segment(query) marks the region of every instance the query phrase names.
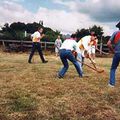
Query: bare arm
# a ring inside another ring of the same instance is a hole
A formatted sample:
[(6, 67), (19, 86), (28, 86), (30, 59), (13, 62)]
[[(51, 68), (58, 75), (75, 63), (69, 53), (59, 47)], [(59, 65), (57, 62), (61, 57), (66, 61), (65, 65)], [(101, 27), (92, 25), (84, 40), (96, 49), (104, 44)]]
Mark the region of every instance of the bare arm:
[(45, 35), (46, 34), (42, 34), (40, 38), (38, 39), (42, 39)]
[(107, 43), (107, 45), (112, 52), (115, 53), (115, 52), (112, 46), (111, 40), (110, 39)]

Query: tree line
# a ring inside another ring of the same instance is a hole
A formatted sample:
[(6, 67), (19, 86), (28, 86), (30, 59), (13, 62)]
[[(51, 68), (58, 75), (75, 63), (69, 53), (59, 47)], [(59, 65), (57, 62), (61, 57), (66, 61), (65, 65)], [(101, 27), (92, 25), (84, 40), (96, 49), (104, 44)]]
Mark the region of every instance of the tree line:
[[(65, 36), (63, 37), (64, 36), (60, 33), (61, 32), (57, 30), (55, 31), (48, 27), (44, 27), (42, 22), (36, 23), (38, 22), (28, 23), (26, 24), (22, 22), (14, 22), (10, 24), (6, 23), (4, 25), (1, 29), (0, 31), (1, 35), (0, 33), (0, 39), (4, 39), (8, 40), (6, 39), (19, 40), (29, 40), (27, 41), (31, 40), (30, 37), (30, 35), (36, 31), (38, 27), (43, 27), (44, 29), (44, 33), (46, 36), (41, 40), (45, 41), (49, 41), (54, 42), (56, 39), (58, 35), (60, 35), (62, 39), (63, 40)], [(88, 29), (83, 28), (79, 29), (76, 30), (78, 40), (79, 39), (80, 39), (85, 36), (90, 34), (90, 32), (94, 31), (97, 35), (100, 43), (102, 38), (102, 42), (105, 43), (107, 42), (110, 36), (103, 36), (104, 32), (102, 27), (94, 25)], [(27, 33), (26, 35), (24, 34)]]

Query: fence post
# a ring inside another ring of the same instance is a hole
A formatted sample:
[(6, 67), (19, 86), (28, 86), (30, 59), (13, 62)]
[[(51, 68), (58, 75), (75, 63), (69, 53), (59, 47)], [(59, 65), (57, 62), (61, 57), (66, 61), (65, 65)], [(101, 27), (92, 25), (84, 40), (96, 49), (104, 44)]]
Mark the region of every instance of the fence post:
[(47, 47), (47, 43), (45, 41), (45, 46), (44, 47), (46, 48), (44, 48), (46, 52)]
[(3, 48), (5, 48), (5, 43), (6, 42), (2, 41)]
[(102, 41), (102, 37), (101, 35), (101, 39), (100, 48), (100, 55), (102, 55), (102, 51), (103, 45)]

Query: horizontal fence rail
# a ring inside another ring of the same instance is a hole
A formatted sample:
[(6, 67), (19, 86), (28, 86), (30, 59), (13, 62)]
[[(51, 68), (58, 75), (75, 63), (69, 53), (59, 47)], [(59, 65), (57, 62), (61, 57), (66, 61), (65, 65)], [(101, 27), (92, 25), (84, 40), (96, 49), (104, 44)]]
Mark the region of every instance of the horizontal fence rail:
[[(28, 49), (32, 47), (32, 41), (28, 41), (18, 40), (2, 40), (1, 38), (0, 42), (3, 46), (4, 48), (8, 47), (8, 46), (12, 48), (13, 46), (14, 48), (16, 44), (16, 48), (19, 47), (21, 47), (21, 49), (26, 48), (27, 49), (28, 47)], [(44, 50), (50, 50), (54, 51), (54, 42), (41, 42), (41, 45)], [(99, 49), (105, 52), (109, 52), (109, 47), (108, 49), (107, 44), (99, 44), (97, 45)]]
[[(14, 46), (14, 48), (16, 44), (16, 47), (21, 47), (25, 48), (23, 47), (27, 48), (31, 48), (32, 46), (32, 41), (28, 41), (18, 40), (0, 40), (0, 42), (3, 46), (5, 48), (9, 46), (10, 47)], [(50, 49), (53, 50), (54, 48), (54, 42), (41, 42), (41, 45), (44, 50)]]

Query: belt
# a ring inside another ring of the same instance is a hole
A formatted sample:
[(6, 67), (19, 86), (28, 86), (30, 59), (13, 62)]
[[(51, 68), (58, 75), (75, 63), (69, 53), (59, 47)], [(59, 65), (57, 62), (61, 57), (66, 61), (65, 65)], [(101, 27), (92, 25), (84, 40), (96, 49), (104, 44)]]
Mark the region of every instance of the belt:
[(59, 49), (62, 50), (70, 51), (72, 50), (66, 49)]

